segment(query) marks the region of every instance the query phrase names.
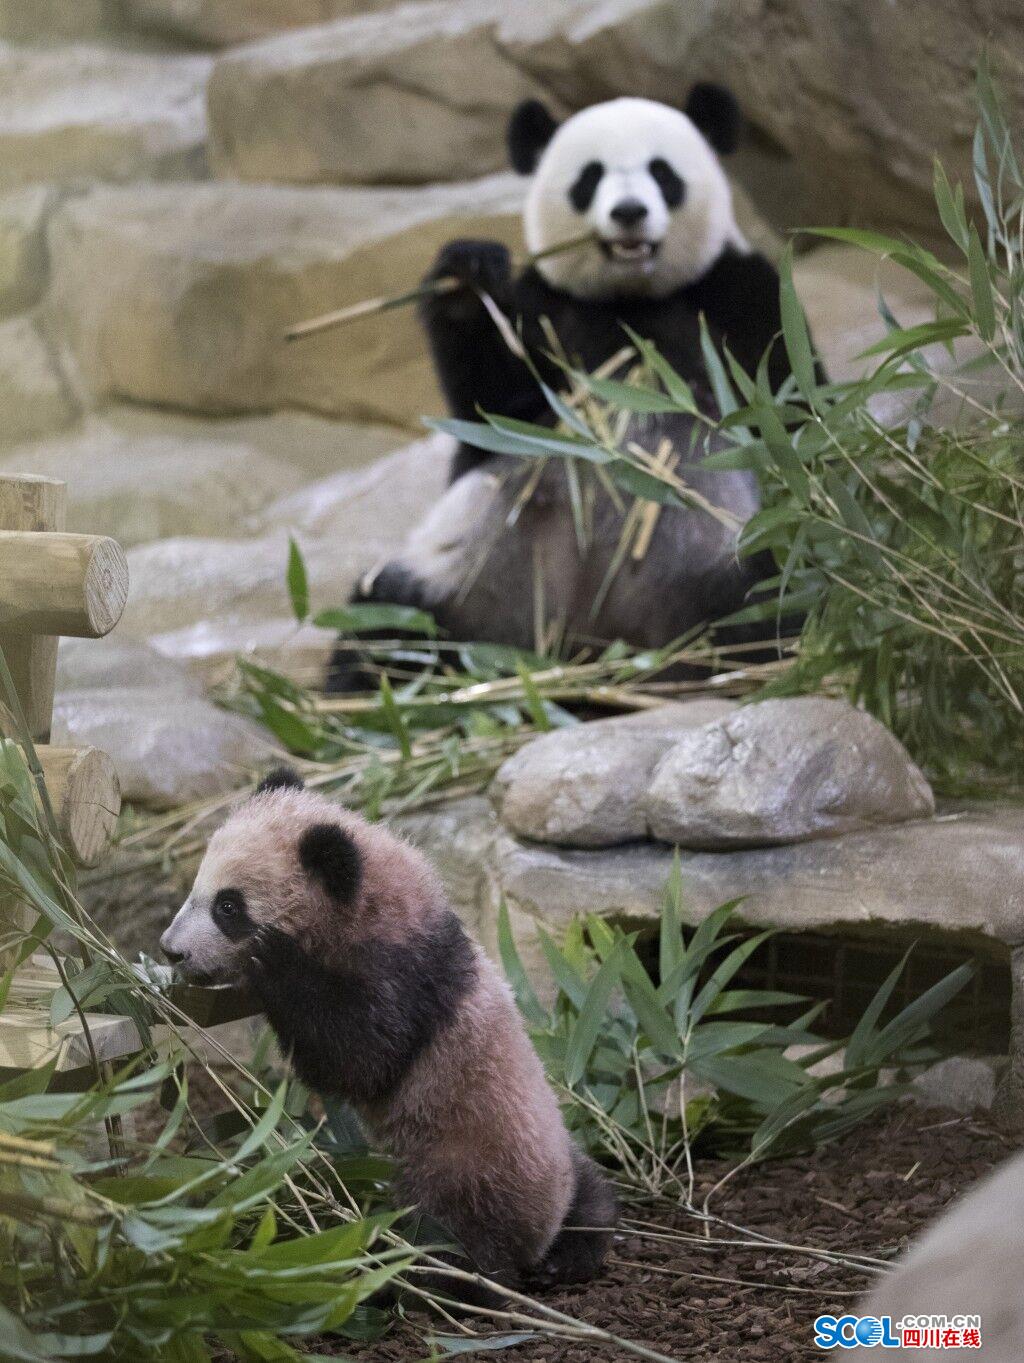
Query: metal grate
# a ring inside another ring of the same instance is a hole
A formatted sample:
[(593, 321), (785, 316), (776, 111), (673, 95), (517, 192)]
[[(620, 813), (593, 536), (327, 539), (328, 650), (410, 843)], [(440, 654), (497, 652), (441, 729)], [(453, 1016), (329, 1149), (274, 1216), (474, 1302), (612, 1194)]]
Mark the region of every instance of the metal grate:
[[(878, 988), (902, 958), (908, 944), (813, 934), (779, 934), (763, 945), (736, 975), (732, 987), (781, 990), (829, 1001), (829, 1005), (815, 1024), (815, 1030), (831, 1037), (847, 1036), (853, 1030)], [(958, 1054), (1006, 1054), (1009, 1047), (1011, 984), (1009, 961), (978, 955), (962, 947), (926, 941), (916, 942), (884, 1016), (888, 1017), (966, 961), (973, 961), (976, 973), (970, 984), (947, 1007), (933, 1025), (933, 1038), (941, 1050)], [(658, 954), (654, 940), (646, 964), (656, 971)]]

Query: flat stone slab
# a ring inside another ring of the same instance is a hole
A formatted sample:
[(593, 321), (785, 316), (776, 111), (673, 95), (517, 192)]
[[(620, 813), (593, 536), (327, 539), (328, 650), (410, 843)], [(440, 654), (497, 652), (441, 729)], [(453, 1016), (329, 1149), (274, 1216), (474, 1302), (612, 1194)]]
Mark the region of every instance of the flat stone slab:
[(65, 183), (194, 177), (205, 173), (206, 124), (204, 94), (211, 63), (208, 57), (151, 55), (103, 47), (77, 46), (57, 49), (21, 48), (0, 43), (0, 188), (42, 181)]
[[(799, 845), (718, 852), (679, 852), (685, 921), (694, 925), (725, 901), (744, 895), (737, 917), (753, 928), (873, 937), (896, 934), (904, 940), (924, 931), (1003, 955), (1024, 942), (1024, 805), (980, 804), (944, 810), (932, 818)], [(477, 923), (483, 939), (493, 943), (499, 902), (504, 898), (528, 963), (545, 973), (536, 944), (536, 926), (545, 925), (557, 935), (573, 918), (589, 913), (636, 924), (657, 922), (676, 851), (646, 843), (594, 851), (560, 849), (521, 842), (503, 830), (487, 800), (481, 797), (396, 821), (402, 830), (436, 859), (466, 921)]]
[(419, 428), (421, 416), (443, 410), (414, 308), (395, 310), (289, 344), (283, 338), (289, 325), (332, 309), (412, 286), (424, 275), (440, 245), (454, 236), (497, 236), (514, 244), (518, 239), (521, 184), (514, 176), (500, 176), (480, 181), (418, 189), (336, 190), (229, 184), (101, 189), (67, 203), (54, 217), (49, 230), (52, 276), (48, 303), (68, 370), (95, 400), (120, 398), (215, 415), (299, 407), (326, 415)]

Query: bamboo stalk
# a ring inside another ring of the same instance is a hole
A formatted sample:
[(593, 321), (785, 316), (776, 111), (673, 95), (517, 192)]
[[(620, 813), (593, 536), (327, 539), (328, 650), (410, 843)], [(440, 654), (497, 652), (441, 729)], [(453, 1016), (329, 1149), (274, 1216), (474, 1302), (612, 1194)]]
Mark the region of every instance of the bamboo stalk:
[[(418, 301), (423, 298), (451, 293), (464, 287), (464, 281), (447, 275), (427, 280), (415, 287), (398, 294), (373, 297), (292, 325), (283, 334), (286, 343), (321, 333), (364, 317), (377, 315)], [(592, 232), (582, 236), (568, 240), (527, 256), (517, 268), (528, 268), (543, 259), (576, 249), (593, 242), (595, 238)]]

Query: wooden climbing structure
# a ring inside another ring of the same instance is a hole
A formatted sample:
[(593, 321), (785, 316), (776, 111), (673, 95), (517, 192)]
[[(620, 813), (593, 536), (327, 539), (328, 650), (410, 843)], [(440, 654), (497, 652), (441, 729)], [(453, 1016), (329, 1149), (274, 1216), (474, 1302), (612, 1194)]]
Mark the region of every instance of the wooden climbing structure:
[[(107, 755), (92, 747), (63, 747), (50, 744), (59, 636), (100, 639), (114, 628), (126, 607), (129, 568), (122, 548), (112, 538), (66, 532), (66, 484), (44, 477), (0, 475), (0, 644), (39, 757), (63, 845), (79, 867), (95, 867), (108, 848), (120, 810), (120, 793), (114, 766)], [(35, 955), (18, 968), (0, 1023), (0, 1072), (34, 1068), (54, 1061), (57, 1073), (68, 1074), (85, 1066), (90, 1058), (80, 1021), (76, 1016), (51, 1027), (47, 1003), (59, 981), (49, 960)], [(139, 1049), (139, 1039), (134, 1023), (124, 1016), (89, 1014), (89, 1034), (98, 1059), (110, 1061)], [(0, 941), (25, 922), (25, 909), (13, 897), (0, 897)], [(6, 705), (0, 708), (0, 732), (12, 728)]]

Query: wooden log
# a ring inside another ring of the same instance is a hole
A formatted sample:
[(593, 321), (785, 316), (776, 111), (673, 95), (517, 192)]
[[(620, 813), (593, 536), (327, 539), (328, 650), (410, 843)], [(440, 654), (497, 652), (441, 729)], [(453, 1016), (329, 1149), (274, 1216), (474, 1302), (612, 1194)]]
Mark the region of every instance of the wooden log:
[(93, 747), (66, 748), (42, 745), (36, 748), (63, 844), (80, 867), (91, 867), (98, 863), (108, 847), (115, 830), (121, 802), (119, 782), (112, 760), (107, 754)]
[(11, 633), (65, 635), (98, 639), (111, 631), (122, 615), (128, 592), (128, 568), (124, 552), (116, 541), (107, 537), (61, 533), (40, 533), (0, 530), (0, 630)]
[[(12, 634), (0, 627), (0, 648), (5, 656), (33, 738), (45, 740), (50, 732), (54, 690), (58, 639), (54, 636), (31, 636)], [(29, 475), (18, 476), (0, 475), (0, 531), (63, 531), (66, 523), (66, 484), (57, 480)], [(4, 729), (2, 708), (0, 708), (0, 732)]]

